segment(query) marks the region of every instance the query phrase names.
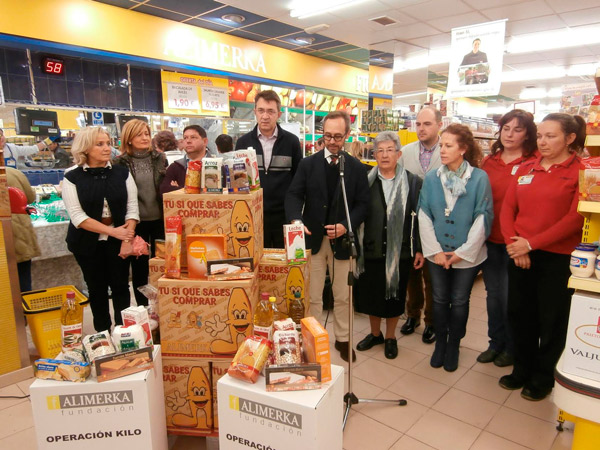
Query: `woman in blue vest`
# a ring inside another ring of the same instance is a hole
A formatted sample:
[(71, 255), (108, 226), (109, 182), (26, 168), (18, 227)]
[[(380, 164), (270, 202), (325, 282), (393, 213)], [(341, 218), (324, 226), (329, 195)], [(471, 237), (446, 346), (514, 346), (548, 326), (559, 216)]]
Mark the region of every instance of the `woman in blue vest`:
[(69, 249), (74, 255), (81, 269), (88, 288), (95, 331), (110, 330), (112, 324), (109, 309), (108, 287), (111, 289), (115, 324), (122, 325), (121, 311), (130, 305), (129, 282), (129, 267), (127, 261), (118, 256), (122, 241), (133, 240), (135, 227), (139, 220), (137, 194), (135, 182), (126, 167), (111, 165), (110, 137), (101, 127), (88, 127), (78, 132), (74, 140), (71, 152), (78, 167), (67, 171), (63, 182), (62, 195), (70, 220), (66, 241)]
[(460, 340), (465, 336), (468, 316), (470, 292), (481, 264), (487, 257), (485, 242), (490, 232), (493, 218), (493, 203), (491, 189), (487, 174), (476, 167), (481, 156), (481, 151), (468, 127), (458, 124), (452, 124), (442, 131), (440, 149), (442, 167), (426, 175), (421, 192), (418, 217), (423, 254), (427, 261), (432, 281), (434, 326), (437, 338), (434, 352), (430, 362), (432, 367), (438, 368), (443, 366), (446, 371), (455, 371), (458, 366)]

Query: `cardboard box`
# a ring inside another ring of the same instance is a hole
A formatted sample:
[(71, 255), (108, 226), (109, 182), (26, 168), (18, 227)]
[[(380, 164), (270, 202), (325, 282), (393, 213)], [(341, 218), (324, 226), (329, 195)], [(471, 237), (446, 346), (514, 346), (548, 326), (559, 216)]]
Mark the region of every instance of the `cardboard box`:
[(218, 401), (217, 388), (218, 382), (223, 376), (227, 374), (227, 370), (230, 364), (230, 361), (212, 361), (211, 364), (212, 379), (213, 399), (213, 430), (217, 432), (219, 427), (218, 414)]
[[(183, 227), (182, 245), (185, 245), (185, 236), (192, 234), (226, 234), (228, 257), (253, 257), (256, 266), (259, 262), (263, 248), (263, 194), (262, 189), (245, 194), (230, 194), (226, 195), (206, 194), (187, 194), (181, 189), (163, 195), (164, 218), (178, 215), (182, 217)], [(186, 248), (182, 248), (182, 267), (187, 266)]]
[(563, 355), (563, 365), (562, 369), (564, 372), (600, 382), (600, 366), (597, 359), (600, 346), (600, 295), (578, 291), (572, 296), (566, 343)]
[(161, 340), (164, 354), (171, 356), (200, 356), (212, 358), (232, 358), (241, 342), (248, 336), (252, 335), (254, 309), (258, 301), (258, 287), (257, 276), (247, 280), (217, 281), (182, 279), (176, 280), (163, 277), (158, 281)]
[(156, 257), (149, 260), (149, 282), (153, 287), (158, 288), (158, 279), (164, 274), (165, 262), (164, 258), (158, 258)]
[(164, 399), (166, 415), (166, 423), (169, 434), (184, 435), (206, 435), (211, 433), (213, 420), (212, 404), (213, 391), (212, 387), (210, 365), (209, 361), (197, 358), (174, 358), (164, 357), (163, 371), (164, 393)]
[(321, 372), (323, 382), (328, 382), (331, 378), (331, 363), (329, 347), (330, 347), (328, 333), (322, 325), (317, 321), (315, 317), (310, 316), (302, 319), (301, 324), (303, 349), (306, 362), (315, 362), (321, 364), (322, 369)]
[(206, 278), (208, 260), (219, 260), (226, 257), (226, 243), (225, 236), (221, 235), (211, 235), (194, 234), (186, 236), (186, 249), (189, 278), (198, 279)]
[(343, 393), (344, 389), (343, 368), (338, 366), (332, 366), (332, 382), (322, 385), (322, 389), (294, 392), (265, 392), (265, 377), (260, 377), (256, 384), (249, 384), (226, 375), (218, 381), (219, 410), (219, 441), (221, 449), (239, 449), (258, 448), (259, 443), (265, 448), (293, 450), (326, 450), (342, 448)]
[(30, 389), (32, 407), (38, 448), (43, 449), (79, 450), (83, 448), (87, 450), (118, 450), (145, 449), (164, 450), (168, 449), (164, 403), (164, 397), (160, 346), (155, 346), (153, 357), (156, 368), (99, 384), (93, 378), (81, 383), (70, 383), (46, 380), (35, 380)]
[(278, 309), (287, 314), (289, 301), (294, 298), (294, 292), (300, 290), (302, 299), (304, 299), (305, 315), (307, 315), (309, 310), (310, 256), (311, 258), (310, 249), (306, 253), (307, 262), (302, 264), (294, 265), (288, 265), (286, 260), (285, 251), (282, 249), (265, 249), (259, 265), (258, 272), (259, 293), (266, 292), (276, 297)]

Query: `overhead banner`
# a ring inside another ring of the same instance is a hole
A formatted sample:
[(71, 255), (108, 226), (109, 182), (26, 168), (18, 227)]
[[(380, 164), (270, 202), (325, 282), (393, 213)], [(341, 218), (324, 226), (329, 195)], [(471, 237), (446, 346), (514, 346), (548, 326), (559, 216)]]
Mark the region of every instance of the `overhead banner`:
[(505, 27), (506, 21), (503, 20), (470, 26), (452, 29), (451, 51), (446, 98), (461, 97), (476, 97), (498, 95), (501, 85), (502, 68), (504, 48)]
[(228, 79), (211, 77), (198, 76), (174, 72), (161, 71), (161, 76), (164, 112), (171, 114), (187, 114), (207, 116), (224, 116), (229, 117), (230, 112), (229, 108)]

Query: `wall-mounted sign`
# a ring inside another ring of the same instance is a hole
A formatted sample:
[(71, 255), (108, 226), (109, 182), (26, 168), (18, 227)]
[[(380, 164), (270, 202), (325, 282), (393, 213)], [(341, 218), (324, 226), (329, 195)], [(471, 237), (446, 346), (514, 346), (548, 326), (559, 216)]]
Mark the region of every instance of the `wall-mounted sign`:
[(228, 80), (223, 78), (206, 77), (180, 73), (163, 71), (161, 74), (164, 113), (179, 114), (209, 115), (212, 116), (229, 116)]

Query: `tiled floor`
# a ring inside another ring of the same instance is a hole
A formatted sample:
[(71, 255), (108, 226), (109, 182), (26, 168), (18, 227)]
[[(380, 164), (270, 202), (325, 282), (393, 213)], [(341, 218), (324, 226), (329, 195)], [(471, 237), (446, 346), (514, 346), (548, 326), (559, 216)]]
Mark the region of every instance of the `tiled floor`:
[[(556, 430), (557, 409), (550, 398), (536, 403), (523, 400), (518, 391), (510, 392), (499, 387), (497, 381), (500, 376), (510, 372), (510, 368), (501, 369), (491, 364), (476, 363), (477, 354), (487, 348), (485, 297), (483, 283), (478, 279), (473, 291), (467, 335), (462, 342), (459, 369), (453, 373), (429, 367), (429, 360), (433, 347), (421, 342), (422, 325), (412, 336), (402, 336), (398, 330), (399, 357), (391, 361), (384, 358), (382, 345), (365, 352), (359, 352), (353, 371), (353, 392), (360, 398), (408, 399), (408, 404), (402, 407), (380, 403), (362, 403), (352, 407), (344, 435), (344, 450), (419, 450), (423, 449), (480, 450), (510, 450), (525, 449), (558, 450), (571, 448), (573, 425), (566, 422), (564, 432), (560, 433)], [(0, 450), (27, 450), (36, 448), (32, 416), (28, 400), (0, 399)], [(204, 438), (170, 437), (171, 450), (180, 450), (213, 448), (214, 442), (206, 442)], [(354, 329), (356, 343), (370, 331), (367, 316), (356, 315)], [(0, 390), (0, 395), (26, 395), (32, 379)], [(333, 351), (333, 364), (344, 365), (337, 352)]]

